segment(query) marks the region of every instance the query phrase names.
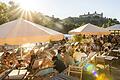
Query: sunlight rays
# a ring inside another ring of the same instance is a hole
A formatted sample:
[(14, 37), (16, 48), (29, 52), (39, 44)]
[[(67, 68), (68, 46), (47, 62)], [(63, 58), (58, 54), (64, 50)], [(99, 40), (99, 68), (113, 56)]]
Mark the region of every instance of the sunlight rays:
[(16, 8), (14, 8), (9, 12), (11, 16), (12, 19), (21, 18), (22, 18), (32, 21), (32, 11), (34, 11), (34, 9), (33, 5), (30, 4), (32, 4), (32, 0), (14, 0), (14, 1), (16, 5), (14, 7)]
[(26, 11), (30, 11), (35, 10), (35, 9), (34, 5), (35, 7), (34, 0), (16, 0), (16, 1), (20, 6), (20, 8), (24, 9)]
[(27, 11), (22, 9), (19, 7), (15, 9), (10, 12), (11, 16), (11, 18), (14, 18), (18, 16), (19, 18), (23, 18), (29, 20), (33, 21), (32, 20), (32, 18), (31, 11)]

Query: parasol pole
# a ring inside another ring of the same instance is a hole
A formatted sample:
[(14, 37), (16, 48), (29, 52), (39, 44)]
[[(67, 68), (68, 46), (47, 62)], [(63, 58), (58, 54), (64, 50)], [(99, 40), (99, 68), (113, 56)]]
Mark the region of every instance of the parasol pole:
[(22, 55), (23, 57), (22, 52), (22, 45), (20, 43), (19, 47), (20, 45), (19, 49), (20, 47), (20, 57), (22, 60)]
[(20, 45), (20, 51), (21, 49), (20, 54), (22, 60), (22, 47)]

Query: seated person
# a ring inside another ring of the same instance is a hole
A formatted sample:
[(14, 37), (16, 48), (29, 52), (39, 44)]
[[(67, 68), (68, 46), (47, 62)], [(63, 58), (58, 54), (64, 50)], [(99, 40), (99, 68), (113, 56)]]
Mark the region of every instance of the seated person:
[(32, 64), (33, 66), (34, 62), (37, 57), (33, 50), (29, 53), (31, 54), (31, 59), (29, 65), (29, 67), (27, 68), (32, 69)]
[(54, 67), (53, 68), (57, 70), (59, 73), (63, 72), (66, 68), (65, 64), (60, 60), (56, 57), (58, 56), (54, 56), (52, 59), (52, 60), (54, 63)]
[(71, 57), (73, 56), (71, 56), (67, 53), (63, 55), (63, 59), (67, 67), (70, 65), (75, 65), (75, 62), (73, 58)]
[(59, 48), (57, 55), (56, 55), (59, 60), (62, 60), (61, 51)]
[(84, 50), (82, 49), (80, 49), (80, 52), (77, 48), (76, 51), (73, 55), (74, 60), (76, 61), (76, 65), (79, 65), (82, 60), (83, 62), (83, 58), (84, 60), (87, 56), (84, 52)]

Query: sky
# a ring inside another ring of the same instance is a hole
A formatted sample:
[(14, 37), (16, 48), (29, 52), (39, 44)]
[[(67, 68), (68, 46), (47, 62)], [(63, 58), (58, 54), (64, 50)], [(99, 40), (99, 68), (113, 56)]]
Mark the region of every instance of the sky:
[[(120, 0), (21, 0), (25, 3), (27, 4), (25, 5), (29, 5), (35, 9), (35, 10), (40, 12), (46, 15), (52, 16), (53, 14), (55, 17), (62, 18), (60, 19), (66, 18), (70, 16), (72, 17), (76, 17), (85, 13), (86, 15), (88, 12), (93, 13), (96, 11), (98, 13), (102, 13), (103, 11), (104, 17), (115, 18), (119, 20), (120, 22), (120, 8), (119, 10), (120, 4), (119, 5), (120, 1)], [(9, 2), (11, 0), (0, 0), (1, 1), (5, 2)]]

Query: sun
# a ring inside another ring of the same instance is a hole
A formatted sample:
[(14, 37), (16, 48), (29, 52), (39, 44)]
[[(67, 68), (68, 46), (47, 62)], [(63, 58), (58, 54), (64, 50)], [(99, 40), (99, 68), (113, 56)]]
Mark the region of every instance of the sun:
[(18, 4), (19, 4), (21, 9), (23, 9), (27, 11), (32, 10), (30, 11), (35, 10), (34, 0), (16, 0)]

